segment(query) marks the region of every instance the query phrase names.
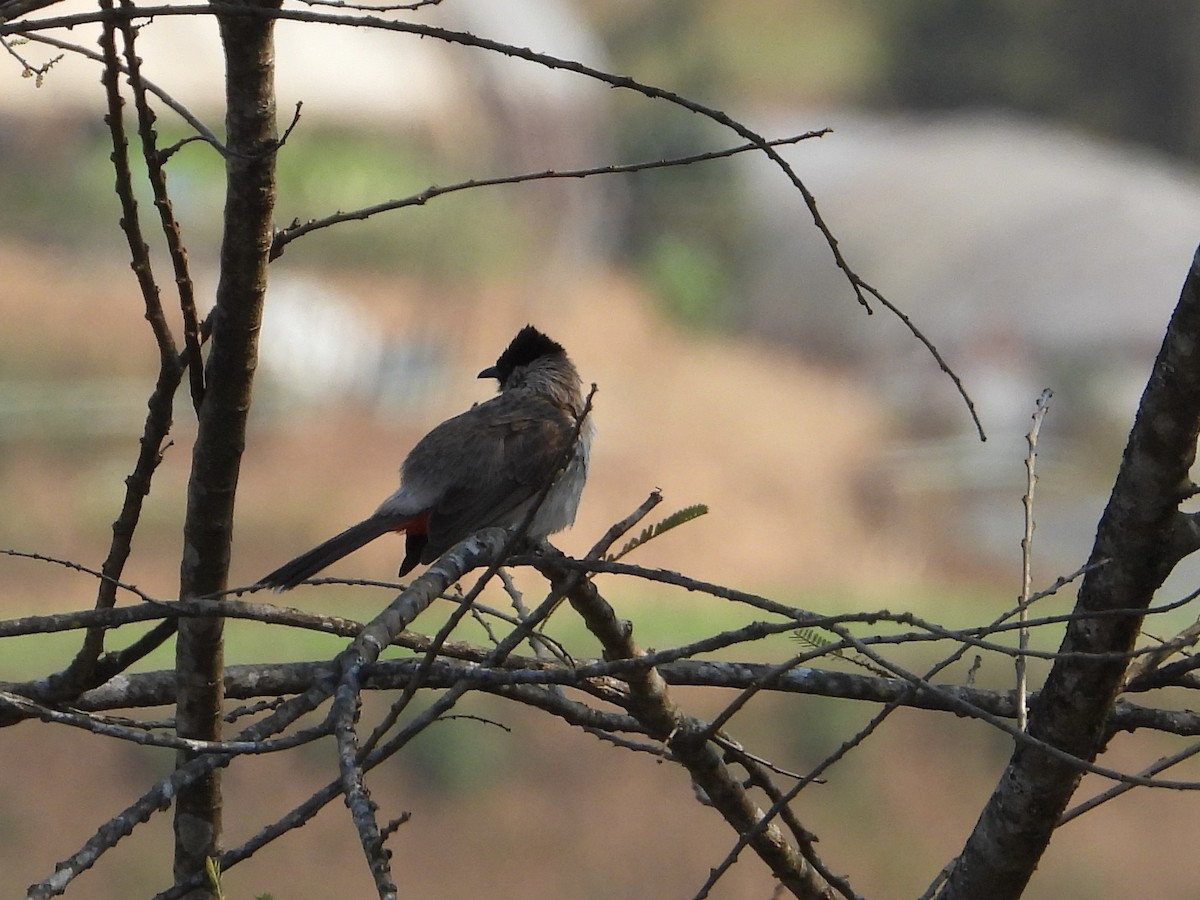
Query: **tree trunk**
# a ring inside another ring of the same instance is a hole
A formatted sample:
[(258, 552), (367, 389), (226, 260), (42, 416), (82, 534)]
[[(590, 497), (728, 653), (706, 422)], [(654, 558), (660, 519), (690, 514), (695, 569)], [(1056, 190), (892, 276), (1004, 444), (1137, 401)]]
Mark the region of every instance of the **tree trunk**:
[[(1049, 677), (1030, 710), (1029, 735), (1089, 762), (1095, 759), (1107, 737), (1104, 728), (1128, 662), (1124, 657), (1082, 658), (1080, 654), (1123, 654), (1134, 648), (1144, 611), (1179, 558), (1196, 549), (1196, 518), (1177, 509), (1192, 488), (1188, 473), (1195, 459), (1200, 419), (1200, 257), (1197, 251), (1144, 393), (1109, 503), (1099, 524), (1090, 563), (1105, 563), (1087, 573), (1080, 587), (1075, 613)], [(996, 900), (1021, 896), (1083, 774), (1077, 767), (1021, 742), (992, 795), (939, 897), (943, 900)], [(1127, 615), (1104, 615), (1116, 609), (1139, 610)]]
[[(225, 13), (218, 17), (226, 61), (227, 109), (227, 188), (219, 281), (190, 479), (185, 523), (180, 595), (184, 599), (223, 590), (227, 585), (236, 489), (245, 437), (272, 234), (277, 136), (275, 117), (273, 23), (270, 17)], [(220, 619), (193, 619), (180, 622), (176, 666), (178, 683), (177, 728), (180, 736), (217, 741), (221, 739), (223, 624)], [(178, 882), (203, 872), (206, 858), (217, 854), (221, 831), (220, 769), (178, 793), (175, 821), (175, 876)], [(273, 9), (276, 3), (246, 4)]]

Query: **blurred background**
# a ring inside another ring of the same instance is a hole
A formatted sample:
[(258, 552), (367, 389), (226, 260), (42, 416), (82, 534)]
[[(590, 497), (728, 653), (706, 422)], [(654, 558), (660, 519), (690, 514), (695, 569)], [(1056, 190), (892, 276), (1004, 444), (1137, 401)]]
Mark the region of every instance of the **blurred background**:
[[(951, 382), (893, 314), (860, 307), (798, 194), (768, 160), (748, 155), (676, 169), (470, 190), (301, 237), (273, 264), (252, 429), (242, 474), (233, 580), (243, 584), (366, 513), (392, 489), (402, 454), (432, 425), (487, 394), (474, 377), (527, 321), (564, 343), (596, 393), (597, 444), (579, 521), (558, 543), (578, 553), (658, 486), (669, 510), (702, 501), (712, 514), (649, 545), (635, 559), (818, 610), (909, 609), (954, 626), (984, 621), (1010, 606), (1020, 587), (1025, 434), (1042, 388), (1055, 391), (1040, 440), (1035, 589), (1084, 562), (1145, 380), (1200, 235), (1200, 7), (1163, 0), (1079, 5), (1061, 0), (760, 0), (749, 6), (729, 0), (449, 0), (414, 17), (636, 77), (726, 112), (770, 137), (834, 130), (781, 151), (810, 188), (852, 268), (907, 313), (964, 380), (989, 437), (983, 444)], [(157, 360), (118, 222), (98, 64), (68, 54), (37, 83), (5, 56), (0, 73), (0, 545), (100, 565), (133, 459)], [(470, 179), (659, 159), (740, 144), (736, 136), (687, 111), (516, 59), (408, 36), (281, 22), (277, 30), (280, 126), (303, 108), (279, 159), (278, 224), (307, 220)], [(396, 862), (415, 896), (690, 897), (733, 842), (716, 814), (698, 809), (681, 775), (514, 708), (478, 704), (513, 733), (462, 721), (438, 726), (382, 773), (373, 792), (389, 814), (415, 814), (395, 840)], [(868, 896), (916, 896), (961, 845), (1011, 748), (983, 725), (902, 712), (798, 804), (828, 863)], [(0, 869), (18, 886), (41, 877), (172, 763), (170, 756), (24, 724), (1, 735), (11, 777), (0, 780)], [(1185, 798), (1141, 791), (1067, 826), (1056, 838), (1027, 896), (1133, 897), (1153, 870), (1157, 897), (1187, 897)], [(343, 896), (371, 890), (341, 806), (334, 805), (303, 831), (228, 874), (231, 896), (328, 897), (331, 871)], [(762, 698), (733, 723), (738, 738), (787, 769), (805, 771), (847, 739), (875, 710), (808, 698)], [(138, 38), (146, 75), (221, 133), (222, 53), (211, 20), (157, 19)], [(126, 578), (158, 597), (175, 595), (191, 426), (181, 395), (174, 437), (150, 498)], [(202, 303), (215, 291), (224, 166), (210, 147), (194, 142), (174, 154), (167, 173)], [(286, 763), (257, 759), (228, 773), (227, 842), (234, 845), (330, 777), (332, 750), (319, 746)], [(747, 619), (723, 603), (600, 579), (645, 646), (666, 647)], [(161, 816), (80, 883), (78, 897), (140, 897), (166, 886), (170, 817)], [(84, 575), (0, 556), (4, 615), (88, 607), (95, 587)], [(229, 662), (332, 656), (338, 644), (231, 624)], [(39, 676), (69, 660), (72, 641), (7, 641), (0, 680)], [(289, 594), (288, 603), (367, 617), (388, 598), (332, 588)], [(769, 897), (771, 879), (749, 858), (715, 889), (715, 897)], [(333, 570), (347, 576), (388, 577), (401, 548), (379, 542)], [(1105, 764), (1137, 768), (1176, 747), (1142, 736), (1115, 740)], [(734, 655), (780, 661), (796, 652), (782, 637)], [(680, 691), (685, 706), (709, 714), (729, 698)], [(159, 109), (163, 145), (189, 133), (169, 110)], [(1197, 574), (1191, 566), (1173, 576), (1164, 599), (1187, 592)], [(995, 658), (979, 680), (1005, 687), (1011, 666)], [(565, 616), (560, 624), (583, 656), (597, 651)], [(18, 52), (37, 65), (59, 52), (27, 43)], [(1167, 634), (1195, 619), (1186, 609), (1154, 627)], [(79, 28), (59, 36), (92, 49), (95, 33)], [(171, 308), (170, 269), (159, 252), (159, 280)], [(1046, 602), (1045, 613), (1070, 609), (1070, 591)]]

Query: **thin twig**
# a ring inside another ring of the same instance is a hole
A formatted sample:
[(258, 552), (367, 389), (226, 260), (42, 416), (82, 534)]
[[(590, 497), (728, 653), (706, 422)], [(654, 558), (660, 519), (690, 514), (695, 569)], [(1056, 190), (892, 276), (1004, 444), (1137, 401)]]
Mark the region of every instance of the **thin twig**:
[[(281, 256), (287, 244), (309, 233), (345, 222), (365, 220), (375, 215), (408, 207), (421, 206), (436, 198), (462, 191), (504, 185), (512, 185), (543, 180), (582, 179), (601, 175), (626, 174), (662, 168), (693, 165), (700, 162), (725, 158), (759, 149), (757, 144), (744, 144), (736, 147), (672, 158), (618, 165), (609, 165), (566, 170), (546, 170), (489, 178), (471, 179), (453, 184), (440, 186), (431, 186), (416, 194), (348, 211), (341, 211), (316, 219), (310, 219), (302, 223), (298, 219), (275, 233), (271, 251), (272, 260)], [(771, 146), (787, 145), (829, 134), (833, 130), (826, 128), (766, 142)]]
[[(604, 71), (575, 60), (558, 57), (476, 35), (409, 21), (388, 19), (370, 15), (342, 15), (311, 10), (222, 3), (208, 3), (179, 6), (152, 6), (141, 9), (138, 15), (147, 17), (212, 14), (280, 19), (406, 33), (459, 45), (472, 47), (524, 60), (552, 70), (565, 71), (653, 99), (660, 100), (711, 120), (750, 142), (780, 170), (800, 194), (811, 218), (832, 253), (835, 263), (845, 276), (859, 304), (870, 313), (869, 295), (880, 301), (889, 311), (898, 316), (909, 330), (933, 356), (943, 372), (947, 373), (967, 407), (981, 440), (987, 438), (973, 403), (961, 381), (931, 342), (909, 317), (852, 269), (842, 253), (838, 241), (818, 208), (815, 197), (791, 166), (765, 137), (723, 111), (662, 88), (629, 77)], [(112, 18), (112, 11), (59, 16), (10, 24), (0, 23), (0, 35), (50, 28), (65, 28)]]
[(1035, 525), (1033, 512), (1035, 488), (1037, 480), (1035, 470), (1038, 436), (1053, 392), (1046, 387), (1038, 398), (1030, 429), (1026, 436), (1028, 450), (1025, 459), (1027, 478), (1027, 489), (1023, 498), (1024, 520), (1024, 533), (1021, 541), (1022, 569), (1022, 584), (1018, 614), (1021, 627), (1018, 633), (1018, 647), (1020, 652), (1015, 658), (1017, 710), (1017, 728), (1026, 731), (1028, 718), (1027, 695), (1027, 659), (1026, 654), (1029, 644), (1028, 614), (1029, 600), (1032, 590), (1032, 548)]
[[(136, 33), (128, 19), (120, 23), (124, 44), (125, 65), (135, 102), (139, 133), (148, 180), (160, 218), (160, 224), (173, 268), (182, 318), (185, 348), (193, 408), (198, 412), (204, 395), (203, 361), (200, 350), (200, 332), (195, 299), (194, 283), (190, 274), (186, 249), (181, 234), (181, 227), (173, 212), (173, 203), (168, 192), (164, 158), (157, 148), (157, 134), (154, 128), (156, 117), (148, 102), (148, 91), (141, 74), (141, 61), (134, 49)], [(173, 342), (159, 338), (160, 366), (168, 370), (177, 364), (178, 353)], [(160, 311), (152, 317), (148, 314), (157, 331), (165, 326)], [(135, 8), (131, 0), (120, 0), (125, 9)]]
[[(183, 140), (180, 144), (190, 140), (200, 140), (210, 145), (224, 156), (226, 152), (224, 146), (215, 133), (184, 105), (161, 87), (151, 80), (143, 78), (142, 83), (146, 90), (156, 96), (196, 132), (195, 136)], [(59, 39), (33, 30), (21, 33), (29, 40), (64, 50), (102, 64), (106, 63), (104, 56), (86, 47)], [(128, 76), (128, 70), (118, 62), (118, 69)], [(170, 155), (169, 151), (164, 151), (164, 155)]]
[[(1058, 822), (1058, 827), (1131, 790), (1138, 785), (1127, 782), (1115, 785), (1064, 813)], [(1176, 753), (1161, 758), (1138, 773), (1142, 777), (1150, 777), (1200, 753), (1200, 743), (1194, 743)]]
[(36, 88), (40, 88), (43, 84), (45, 75), (50, 71), (52, 67), (64, 58), (65, 54), (60, 54), (51, 58), (44, 63), (36, 66), (14, 49), (13, 43), (24, 42), (29, 38), (22, 38), (15, 42), (10, 38), (0, 38), (0, 46), (22, 66), (21, 76), (25, 78), (34, 78)]
[(154, 598), (136, 586), (109, 575), (105, 572), (75, 561), (42, 553), (18, 550), (13, 548), (0, 548), (0, 555), (48, 563), (90, 575), (102, 582), (111, 583), (115, 588), (123, 590), (135, 595), (145, 602), (154, 602)]
[[(111, 158), (116, 178), (115, 186), (121, 208), (120, 226), (126, 237), (133, 269), (141, 291), (145, 313), (160, 351), (160, 365), (156, 385), (148, 404), (148, 412), (133, 473), (126, 481), (126, 491), (120, 514), (113, 524), (113, 536), (102, 569), (105, 576), (99, 582), (96, 601), (97, 609), (114, 606), (120, 576), (131, 552), (133, 535), (139, 522), (144, 499), (149, 492), (152, 477), (161, 461), (161, 450), (171, 425), (174, 392), (182, 375), (177, 361), (178, 353), (163, 311), (147, 245), (142, 233), (133, 187), (123, 115), (123, 102), (118, 81), (119, 64), (116, 45), (116, 22), (106, 20), (101, 34), (101, 46), (105, 63), (102, 80), (107, 101), (105, 120), (111, 136), (113, 149)], [(104, 647), (104, 631), (92, 628), (86, 635), (83, 644), (60, 679), (55, 680), (55, 699), (66, 699), (95, 684), (97, 662)], [(112, 11), (112, 0), (101, 0), (101, 9)]]

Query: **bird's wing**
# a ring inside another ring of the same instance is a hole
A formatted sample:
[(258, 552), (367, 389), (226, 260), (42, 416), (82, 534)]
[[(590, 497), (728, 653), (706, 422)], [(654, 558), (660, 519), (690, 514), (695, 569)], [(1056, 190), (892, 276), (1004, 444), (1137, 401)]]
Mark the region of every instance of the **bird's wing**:
[(429, 508), (428, 527), (429, 544), (422, 556), (427, 562), (478, 529), (489, 525), (510, 524), (513, 513), (550, 481), (565, 462), (574, 432), (574, 421), (553, 404), (538, 397), (501, 395), (445, 422), (427, 435), (413, 450), (405, 464), (403, 479), (406, 490), (413, 485), (442, 481), (438, 495)]

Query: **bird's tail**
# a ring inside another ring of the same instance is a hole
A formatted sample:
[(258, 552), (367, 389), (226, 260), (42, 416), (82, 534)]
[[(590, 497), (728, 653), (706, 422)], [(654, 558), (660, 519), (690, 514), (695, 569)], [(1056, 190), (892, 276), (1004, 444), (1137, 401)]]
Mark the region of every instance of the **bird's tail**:
[(385, 533), (395, 531), (403, 531), (413, 520), (387, 516), (375, 515), (350, 527), (276, 569), (258, 581), (259, 585), (273, 588), (277, 591), (289, 590), (340, 559)]

